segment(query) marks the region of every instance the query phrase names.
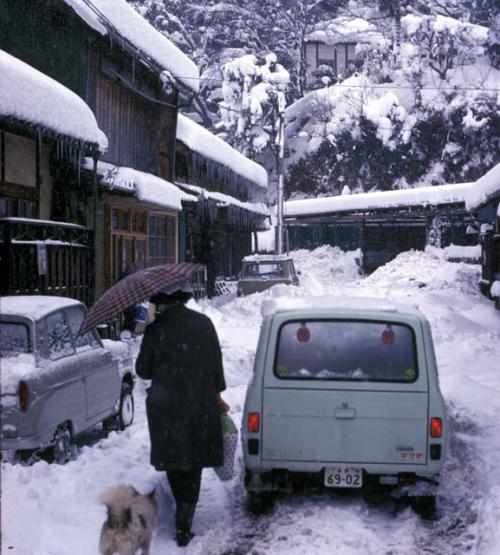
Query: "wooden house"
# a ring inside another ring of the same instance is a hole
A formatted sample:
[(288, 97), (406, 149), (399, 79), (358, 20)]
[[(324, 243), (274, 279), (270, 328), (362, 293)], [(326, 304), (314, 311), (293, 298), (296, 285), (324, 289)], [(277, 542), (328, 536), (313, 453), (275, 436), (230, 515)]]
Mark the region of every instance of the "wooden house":
[[(45, 0), (42, 4), (36, 0), (4, 0), (0, 5), (0, 48), (16, 56), (64, 85), (86, 101), (95, 114), (98, 125), (108, 138), (108, 148), (100, 153), (99, 159), (81, 159), (81, 164), (59, 167), (53, 179), (50, 207), (45, 210), (44, 217), (86, 226), (95, 231), (94, 273), (95, 295), (99, 294), (130, 269), (178, 260), (178, 216), (186, 195), (173, 184), (176, 124), (179, 99), (195, 93), (198, 88), (199, 73), (194, 63), (148, 23), (124, 0)], [(92, 199), (93, 172), (98, 176), (98, 198), (94, 205)]]
[(311, 249), (326, 244), (339, 247), (344, 250), (359, 250), (360, 267), (366, 272), (371, 272), (396, 257), (399, 253), (412, 249), (422, 250), (428, 245), (439, 247), (454, 245), (474, 246), (478, 239), (466, 233), (467, 227), (473, 221), (465, 208), (465, 196), (471, 183), (389, 191), (353, 194), (285, 202), (284, 211), (290, 249), (307, 248)]
[(106, 138), (98, 126), (93, 113), (83, 100), (67, 88), (6, 52), (0, 50), (0, 294), (31, 294), (40, 293), (66, 295), (88, 302), (92, 296), (93, 236), (85, 226), (52, 220), (51, 206), (56, 200), (54, 192), (60, 174), (70, 170), (82, 181), (78, 168), (81, 160), (88, 156), (92, 160), (97, 158), (99, 150), (106, 147)]
[(181, 225), (181, 256), (184, 260), (201, 262), (207, 265), (209, 277), (209, 292), (213, 294), (213, 284), (216, 276), (233, 277), (239, 272), (242, 258), (252, 251), (252, 234), (269, 226), (269, 211), (263, 203), (267, 186), (267, 172), (259, 165), (245, 157), (224, 141), (184, 115), (179, 114), (177, 129), (176, 156), (176, 185), (197, 198), (197, 202), (185, 201)]
[(312, 89), (335, 83), (344, 80), (357, 70), (362, 61), (356, 51), (358, 44), (374, 48), (384, 42), (383, 36), (375, 30), (375, 26), (364, 19), (356, 18), (339, 17), (334, 19), (321, 22), (314, 26), (306, 35), (304, 41), (305, 81), (305, 89)]
[(473, 214), (481, 246), (481, 258), (482, 274), (480, 284), (480, 288), (483, 294), (494, 300), (496, 308), (500, 309), (500, 164), (498, 164), (478, 180), (468, 192), (466, 199), (466, 207)]

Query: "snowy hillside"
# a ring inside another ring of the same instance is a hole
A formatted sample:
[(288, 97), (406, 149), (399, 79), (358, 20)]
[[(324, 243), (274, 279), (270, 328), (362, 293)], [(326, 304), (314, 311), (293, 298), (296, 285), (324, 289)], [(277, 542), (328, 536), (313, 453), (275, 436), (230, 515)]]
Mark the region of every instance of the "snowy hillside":
[(500, 503), (500, 425), (497, 420), (500, 409), (500, 316), (491, 303), (476, 291), (480, 267), (448, 262), (446, 253), (436, 249), (425, 252), (406, 252), (368, 277), (358, 276), (354, 253), (345, 253), (333, 247), (322, 247), (313, 252), (303, 250), (293, 253), (302, 280), (299, 287), (279, 286), (270, 291), (241, 298), (230, 296), (191, 305), (211, 317), (221, 338), (228, 389), (224, 394), (235, 420), (240, 424), (246, 387), (251, 375), (263, 304), (270, 305), (278, 298), (328, 294), (379, 297), (417, 305), (431, 322), (437, 353), (441, 387), (447, 404), (450, 432), (450, 448), (438, 494), (439, 514), (435, 520), (424, 522), (409, 508), (398, 510), (388, 499), (364, 499), (356, 493), (311, 492), (279, 499), (273, 513), (259, 518), (248, 517), (243, 508), (244, 494), (240, 474), (231, 482), (222, 484), (211, 470), (204, 470), (201, 497), (193, 524), (196, 536), (187, 549), (178, 550), (172, 537), (174, 504), (163, 474), (155, 472), (149, 464), (149, 441), (144, 409), (144, 382), (136, 384), (136, 423), (122, 434), (112, 432), (107, 438), (98, 432), (86, 434), (77, 459), (62, 467), (39, 462), (29, 467), (2, 463), (2, 555), (97, 555), (98, 534), (106, 513), (97, 498), (106, 487), (121, 483), (132, 484), (143, 493), (155, 487), (161, 508), (151, 554), (186, 553), (203, 555), (244, 554), (283, 554), (292, 555), (336, 553), (344, 555), (415, 555), (419, 553), (493, 555), (498, 554)]
[[(272, 176), (276, 169), (276, 103), (270, 91), (270, 84), (285, 94), (288, 108), (285, 116), (286, 140), (287, 197), (296, 198), (337, 195), (346, 185), (354, 192), (474, 181), (500, 161), (500, 17), (496, 0), (408, 0), (404, 2), (355, 0), (349, 2), (305, 0), (220, 1), (128, 0), (139, 12), (194, 59), (200, 71), (200, 94), (194, 99), (188, 115), (219, 134), (236, 148), (263, 163)], [(331, 54), (336, 45), (351, 45), (351, 59), (343, 65)], [(316, 69), (308, 68), (307, 44), (319, 44)], [(268, 72), (270, 56), (277, 61), (275, 68)], [(270, 201), (275, 192), (271, 186)]]

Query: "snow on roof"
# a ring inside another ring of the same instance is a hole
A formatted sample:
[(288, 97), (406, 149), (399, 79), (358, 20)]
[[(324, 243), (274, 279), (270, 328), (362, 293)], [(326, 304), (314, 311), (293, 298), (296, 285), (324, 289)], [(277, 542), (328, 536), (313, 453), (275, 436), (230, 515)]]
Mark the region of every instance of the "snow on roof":
[(275, 291), (271, 290), (271, 296), (262, 302), (261, 311), (264, 318), (268, 318), (279, 312), (290, 311), (314, 311), (315, 315), (329, 317), (338, 317), (340, 313), (350, 313), (354, 316), (373, 317), (373, 314), (366, 313), (380, 312), (381, 319), (388, 318), (390, 314), (415, 316), (420, 319), (425, 318), (416, 306), (377, 298), (365, 297), (355, 297), (328, 295), (301, 297), (282, 296), (282, 290), (276, 286)]
[(203, 198), (213, 199), (221, 205), (231, 205), (267, 217), (271, 216), (268, 207), (262, 203), (255, 203), (243, 202), (229, 195), (217, 192), (212, 192), (198, 186), (179, 182), (175, 183), (180, 187), (191, 191), (199, 195)]
[(470, 211), (474, 210), (486, 203), (493, 197), (500, 197), (500, 163), (499, 163), (488, 171), (488, 172), (475, 182), (466, 195), (466, 208)]
[(56, 133), (62, 135), (85, 142), (98, 144), (101, 150), (106, 150), (108, 143), (107, 138), (99, 128), (94, 114), (85, 102), (77, 95), (59, 83), (18, 59), (0, 49), (0, 116), (10, 117), (34, 125), (39, 125)]
[(6, 221), (14, 223), (25, 223), (37, 225), (46, 225), (76, 229), (84, 230), (87, 229), (86, 227), (81, 225), (67, 222), (62, 222), (54, 220), (45, 220), (32, 218), (16, 217), (7, 217), (5, 218), (1, 218), (1, 221)]
[(406, 207), (448, 204), (464, 202), (466, 194), (472, 187), (473, 183), (446, 185), (389, 191), (363, 193), (311, 199), (284, 202), (284, 212), (286, 216), (297, 216), (336, 212), (346, 212), (360, 210), (368, 210), (388, 208), (401, 208)]
[[(126, 167), (122, 167), (100, 161), (97, 166), (97, 173), (102, 176), (101, 184), (112, 190), (116, 189), (134, 194), (139, 200), (166, 208), (178, 211), (182, 210), (181, 201), (197, 201), (195, 197), (184, 192), (172, 183), (152, 174)], [(84, 168), (91, 170), (93, 167), (93, 162), (91, 158), (86, 158), (84, 164)]]
[(267, 187), (268, 179), (267, 172), (263, 167), (244, 156), (227, 143), (184, 115), (179, 114), (177, 124), (177, 139), (182, 142), (192, 150), (212, 160), (230, 168), (231, 170), (259, 186), (263, 188)]
[(386, 40), (381, 33), (377, 31), (375, 25), (362, 18), (357, 18), (351, 19), (347, 17), (339, 17), (331, 20), (321, 22), (314, 26), (313, 31), (307, 34), (305, 38), (306, 41), (315, 41), (330, 45), (334, 45), (340, 43), (356, 43), (385, 44)]
[(34, 295), (26, 296), (8, 296), (0, 297), (0, 315), (13, 315), (25, 317), (35, 321), (43, 317), (54, 310), (75, 305), (81, 305), (80, 301), (66, 297)]
[(146, 57), (165, 70), (169, 72), (179, 81), (195, 92), (199, 91), (199, 72), (196, 64), (176, 46), (150, 24), (131, 6), (124, 0), (64, 0), (88, 25), (103, 35), (108, 33), (110, 29), (114, 31), (123, 38), (127, 40)]
[(466, 32), (473, 41), (477, 44), (484, 44), (488, 37), (488, 27), (478, 25), (456, 19), (448, 16), (440, 15), (425, 15), (407, 14), (401, 18), (401, 25), (406, 34), (411, 36), (417, 32), (421, 26), (425, 24), (429, 26), (430, 30), (439, 33), (447, 31), (452, 37), (462, 32)]

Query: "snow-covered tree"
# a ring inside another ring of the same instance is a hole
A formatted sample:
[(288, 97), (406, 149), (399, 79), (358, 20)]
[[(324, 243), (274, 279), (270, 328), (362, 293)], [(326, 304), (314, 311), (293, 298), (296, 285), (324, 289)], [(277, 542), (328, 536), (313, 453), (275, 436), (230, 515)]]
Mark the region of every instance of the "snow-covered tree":
[(457, 66), (472, 62), (482, 53), (487, 31), (484, 27), (462, 22), (453, 18), (442, 16), (425, 16), (407, 15), (402, 20), (409, 42), (418, 47), (422, 57), (425, 57), (428, 66), (437, 73), (441, 80), (445, 80), (449, 70)]
[(258, 2), (250, 0), (244, 3), (233, 0), (207, 0), (202, 3), (188, 0), (129, 0), (136, 9), (161, 32), (174, 42), (195, 61), (200, 71), (200, 93), (192, 98), (192, 108), (206, 128), (211, 128), (218, 120), (218, 103), (221, 99), (221, 87), (222, 75), (220, 69), (224, 62), (236, 53), (257, 52), (264, 48), (259, 31), (266, 22), (258, 13)]
[(223, 81), (222, 89), (223, 101), (220, 105), (221, 121), (217, 127), (219, 131), (224, 131), (232, 144), (236, 144), (241, 151), (252, 155), (261, 152), (269, 145), (271, 140), (276, 134), (277, 111), (284, 110), (284, 95), (290, 79), (289, 74), (281, 64), (277, 63), (277, 56), (273, 53), (268, 53), (264, 60), (259, 60), (254, 54), (245, 55), (228, 62), (222, 67)]

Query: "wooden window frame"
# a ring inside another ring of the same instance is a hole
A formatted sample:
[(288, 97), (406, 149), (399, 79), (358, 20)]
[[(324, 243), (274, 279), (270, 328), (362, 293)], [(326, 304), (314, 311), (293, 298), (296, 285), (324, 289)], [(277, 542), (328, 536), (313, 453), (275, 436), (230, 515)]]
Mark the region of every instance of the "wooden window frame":
[[(173, 260), (170, 262), (176, 262), (178, 259), (178, 236), (179, 232), (178, 227), (178, 219), (176, 215), (171, 213), (166, 212), (152, 211), (148, 211), (148, 234), (147, 232), (148, 241), (147, 265), (149, 265), (149, 242), (150, 238), (149, 227), (149, 216), (158, 217), (171, 218), (174, 222), (173, 255)], [(166, 238), (168, 241), (168, 236)]]

